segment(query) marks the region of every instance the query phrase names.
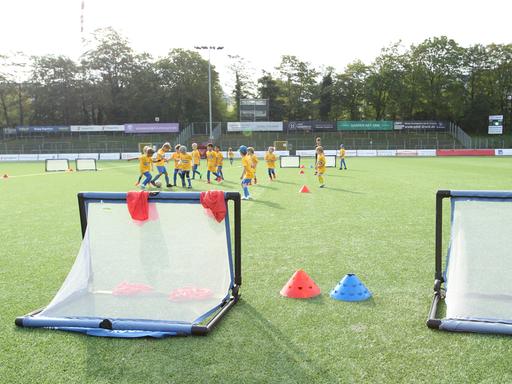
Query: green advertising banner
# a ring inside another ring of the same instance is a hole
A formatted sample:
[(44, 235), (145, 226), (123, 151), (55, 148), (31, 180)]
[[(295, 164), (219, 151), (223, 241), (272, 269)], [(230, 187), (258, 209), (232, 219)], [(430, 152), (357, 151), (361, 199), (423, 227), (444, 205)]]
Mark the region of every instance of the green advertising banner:
[(368, 121), (363, 120), (361, 121), (337, 121), (336, 126), (338, 131), (367, 131), (371, 130), (376, 131), (376, 130), (381, 131), (389, 131), (393, 130), (394, 126), (393, 121), (372, 121), (374, 120)]

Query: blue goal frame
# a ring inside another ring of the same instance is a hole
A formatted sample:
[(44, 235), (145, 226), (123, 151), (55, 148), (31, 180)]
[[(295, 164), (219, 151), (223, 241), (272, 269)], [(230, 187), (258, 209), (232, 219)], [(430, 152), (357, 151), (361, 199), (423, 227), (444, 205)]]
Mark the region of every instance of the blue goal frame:
[[(225, 192), (224, 196), (228, 210), (225, 219), (232, 280), (228, 294), (220, 304), (191, 323), (187, 323), (175, 321), (97, 318), (87, 317), (69, 317), (61, 318), (37, 317), (45, 308), (39, 309), (26, 315), (15, 319), (15, 326), (24, 327), (47, 328), (84, 333), (89, 335), (98, 336), (130, 338), (141, 337), (153, 337), (158, 338), (170, 336), (207, 335), (219, 321), (238, 301), (240, 297), (239, 289), (242, 283), (241, 272), (241, 203), (240, 194), (236, 192)], [(78, 194), (78, 199), (82, 234), (84, 238), (87, 227), (87, 209), (90, 202), (104, 201), (126, 203), (127, 193), (99, 192), (85, 192)], [(150, 192), (148, 202), (185, 203), (200, 203), (200, 192), (179, 193), (175, 192)], [(233, 235), (234, 243), (233, 248), (230, 239), (231, 235), (229, 219), (229, 201), (233, 202), (234, 214), (234, 231)], [(210, 319), (205, 325), (200, 323), (208, 318)]]

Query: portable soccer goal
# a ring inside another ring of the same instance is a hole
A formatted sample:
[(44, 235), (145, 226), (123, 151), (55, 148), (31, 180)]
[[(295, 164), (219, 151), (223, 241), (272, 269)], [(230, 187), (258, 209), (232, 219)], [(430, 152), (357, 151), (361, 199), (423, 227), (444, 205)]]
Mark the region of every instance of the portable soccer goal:
[[(145, 221), (134, 220), (128, 210), (127, 193), (86, 192), (78, 195), (83, 240), (75, 263), (59, 291), (47, 307), (16, 319), (15, 325), (25, 327), (38, 327), (79, 332), (95, 336), (118, 337), (158, 337), (184, 335), (206, 335), (238, 300), (241, 281), (241, 214), (239, 193), (225, 192), (218, 202), (225, 203), (226, 215), (220, 222), (200, 203), (200, 193), (182, 193), (160, 192), (150, 193), (147, 203), (149, 219)], [(234, 215), (230, 223), (230, 211)]]
[[(437, 191), (436, 204), (435, 256), (435, 272), (434, 295), (427, 323), (428, 328), (451, 331), (507, 334), (512, 334), (512, 244), (512, 192), (500, 191), (443, 191)], [(442, 253), (443, 243), (443, 199), (451, 199), (451, 214), (450, 241), (446, 258), (443, 263)]]
[(280, 168), (299, 168), (300, 166), (300, 160), (301, 162), (300, 156), (280, 156)]
[(336, 167), (336, 156), (334, 155), (325, 155), (326, 163), (326, 167)]
[(97, 171), (96, 159), (79, 158), (75, 160), (75, 165), (76, 171)]
[(63, 171), (65, 171), (69, 170), (69, 160), (65, 159), (46, 159), (45, 162), (45, 168), (46, 172)]

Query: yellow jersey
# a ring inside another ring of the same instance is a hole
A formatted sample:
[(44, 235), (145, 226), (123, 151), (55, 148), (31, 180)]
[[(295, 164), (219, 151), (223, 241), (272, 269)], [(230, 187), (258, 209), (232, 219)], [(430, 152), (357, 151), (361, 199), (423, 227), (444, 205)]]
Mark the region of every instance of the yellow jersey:
[(254, 177), (254, 170), (253, 163), (252, 159), (250, 155), (246, 155), (242, 157), (242, 165), (244, 169), (244, 178), (247, 179), (253, 179)]
[(180, 169), (184, 170), (185, 171), (190, 171), (192, 166), (192, 155), (191, 155), (188, 153), (181, 153), (180, 156)]
[(196, 150), (193, 150), (191, 154), (193, 159), (193, 164), (195, 165), (199, 165), (200, 163), (200, 158), (201, 156), (199, 150), (195, 149)]
[(320, 154), (319, 156), (318, 154), (316, 166), (318, 172), (323, 174), (324, 172), (325, 174), (326, 167), (326, 163), (325, 156), (322, 154)]
[(219, 151), (220, 152), (216, 152), (217, 159), (216, 164), (218, 166), (222, 166), (223, 164), (223, 156), (221, 152)]
[(339, 154), (340, 158), (342, 158), (342, 160), (345, 156), (345, 149), (343, 148), (341, 148)]
[(234, 158), (234, 152), (232, 151), (228, 151), (228, 158), (230, 158), (230, 159)]
[(153, 159), (150, 157), (146, 155), (143, 155), (139, 157), (139, 161), (140, 173), (142, 173), (149, 172), (151, 169), (151, 164), (153, 163)]
[(273, 153), (267, 152), (265, 155), (265, 160), (267, 163), (267, 167), (273, 169), (275, 168), (276, 155)]
[(258, 159), (256, 155), (255, 154), (251, 154), (253, 155), (250, 155), (253, 165), (253, 168), (256, 169), (258, 163)]
[(176, 169), (180, 169), (179, 160), (180, 162), (180, 154), (179, 152), (175, 152), (173, 153), (172, 153), (171, 157), (174, 161), (174, 166)]
[(156, 160), (154, 160), (154, 164), (157, 166), (164, 166), (165, 164), (164, 160), (165, 158), (165, 153), (166, 153), (163, 149), (159, 149), (157, 152), (156, 156)]

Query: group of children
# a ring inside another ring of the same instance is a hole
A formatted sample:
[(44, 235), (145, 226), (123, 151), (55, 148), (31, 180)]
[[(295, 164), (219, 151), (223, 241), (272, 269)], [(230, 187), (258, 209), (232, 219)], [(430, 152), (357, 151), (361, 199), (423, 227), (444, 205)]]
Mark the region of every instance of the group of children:
[[(165, 178), (167, 189), (177, 185), (177, 177), (180, 176), (182, 187), (192, 188), (191, 180), (195, 179), (196, 173), (202, 180), (202, 173), (198, 170), (201, 156), (196, 143), (192, 143), (192, 153), (187, 153), (187, 147), (179, 144), (175, 146), (175, 150), (168, 160), (165, 154), (171, 150), (170, 143), (164, 143), (153, 158), (155, 151), (148, 146), (144, 147), (144, 152), (139, 158), (132, 158), (127, 160), (139, 160), (140, 175), (136, 185), (143, 189), (150, 185), (160, 188), (161, 184), (158, 180), (163, 174)], [(249, 192), (249, 186), (257, 183), (256, 172), (258, 161), (254, 148), (243, 145), (238, 150), (241, 156), (243, 172), (241, 176), (243, 193), (242, 199), (247, 200), (252, 198)], [(207, 183), (211, 183), (211, 175), (215, 176), (215, 180), (220, 184), (224, 179), (223, 166), (224, 157), (219, 146), (214, 146), (210, 142), (207, 146), (206, 156), (207, 166)], [(323, 148), (317, 138), (315, 158), (315, 171), (321, 188), (325, 188), (326, 161)], [(267, 170), (270, 181), (276, 180), (275, 166), (276, 158), (274, 147), (269, 147), (264, 157), (267, 166)], [(165, 162), (174, 161), (173, 183), (171, 185)], [(346, 165), (344, 160), (345, 150), (342, 143), (340, 147), (340, 171)], [(234, 156), (234, 151), (230, 147), (227, 153), (230, 163), (233, 164)], [(158, 172), (154, 177), (151, 173), (155, 164)]]

